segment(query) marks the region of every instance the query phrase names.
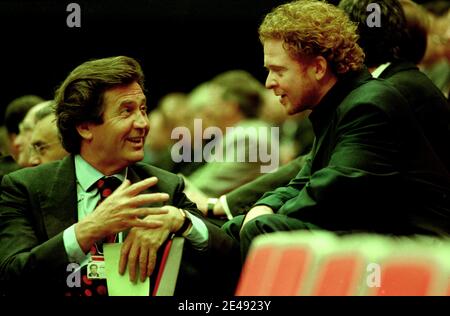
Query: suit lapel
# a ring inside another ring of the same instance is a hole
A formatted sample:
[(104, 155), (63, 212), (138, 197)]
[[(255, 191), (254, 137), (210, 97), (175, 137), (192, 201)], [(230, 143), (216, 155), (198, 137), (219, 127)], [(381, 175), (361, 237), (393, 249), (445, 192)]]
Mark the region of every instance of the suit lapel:
[(48, 188), (41, 190), (45, 193), (40, 197), (41, 201), (41, 207), (44, 221), (47, 233), (49, 239), (58, 234), (71, 225), (77, 222), (78, 213), (77, 210), (77, 193), (74, 162), (72, 154), (62, 160), (59, 164), (56, 165), (53, 175), (49, 175), (52, 179)]

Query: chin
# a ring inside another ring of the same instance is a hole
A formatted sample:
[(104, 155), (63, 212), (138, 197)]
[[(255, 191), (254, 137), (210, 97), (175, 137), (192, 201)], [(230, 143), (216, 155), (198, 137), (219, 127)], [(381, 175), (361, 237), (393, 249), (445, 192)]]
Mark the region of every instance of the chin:
[(144, 156), (144, 153), (135, 153), (137, 154), (130, 155), (128, 161), (131, 163), (139, 162), (139, 161), (143, 160)]

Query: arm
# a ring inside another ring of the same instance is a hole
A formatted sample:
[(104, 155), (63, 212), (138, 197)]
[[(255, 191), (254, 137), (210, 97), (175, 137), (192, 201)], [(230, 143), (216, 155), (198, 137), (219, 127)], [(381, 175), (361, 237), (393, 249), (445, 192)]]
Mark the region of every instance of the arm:
[(43, 219), (40, 213), (36, 193), (32, 196), (21, 180), (7, 174), (2, 181), (0, 200), (0, 280), (8, 291), (12, 291), (15, 287), (20, 288), (24, 286), (32, 288), (39, 284), (39, 280), (46, 278), (49, 286), (54, 285), (61, 280), (65, 280), (68, 261), (63, 242), (62, 232), (48, 239), (43, 225)]
[[(307, 156), (301, 156), (283, 166), (274, 172), (266, 174), (236, 189), (225, 195), (228, 206), (232, 215), (235, 216), (243, 214), (248, 211), (250, 207), (262, 197), (266, 192), (271, 191), (275, 188), (281, 187), (287, 185), (299, 172), (304, 165)], [(220, 203), (215, 208), (215, 215), (224, 215), (225, 213)]]
[[(290, 199), (279, 208), (278, 212), (307, 222), (320, 223), (324, 228), (349, 227), (358, 228), (359, 223), (364, 227), (370, 226), (372, 222), (378, 221), (381, 213), (387, 206), (386, 202), (398, 192), (399, 184), (399, 167), (395, 165), (399, 157), (399, 147), (396, 137), (395, 127), (386, 114), (375, 106), (366, 106), (362, 105), (354, 108), (344, 115), (340, 122), (336, 125), (331, 145), (329, 159), (325, 160), (323, 167), (314, 171), (305, 185)], [(378, 211), (377, 216), (371, 219), (367, 218), (369, 208)], [(264, 202), (264, 198), (259, 203)]]

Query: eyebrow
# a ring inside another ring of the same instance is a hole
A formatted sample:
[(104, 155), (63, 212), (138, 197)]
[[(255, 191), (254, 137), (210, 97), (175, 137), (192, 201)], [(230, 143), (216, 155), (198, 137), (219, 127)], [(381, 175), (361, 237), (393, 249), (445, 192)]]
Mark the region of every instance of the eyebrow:
[(124, 106), (125, 105), (137, 103), (141, 105), (144, 104), (146, 104), (146, 97), (141, 98), (139, 101), (137, 101), (130, 99), (124, 99), (122, 102), (121, 100), (120, 106)]
[(287, 68), (283, 66), (268, 64), (270, 65), (264, 65), (264, 69), (265, 68), (268, 70), (273, 70), (275, 71), (280, 70), (284, 70)]

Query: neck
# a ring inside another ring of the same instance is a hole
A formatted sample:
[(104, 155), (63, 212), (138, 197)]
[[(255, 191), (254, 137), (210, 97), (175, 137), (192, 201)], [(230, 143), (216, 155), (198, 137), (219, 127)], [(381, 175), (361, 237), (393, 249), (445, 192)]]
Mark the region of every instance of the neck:
[(108, 161), (101, 158), (97, 153), (93, 153), (87, 150), (83, 150), (83, 146), (80, 151), (80, 156), (88, 163), (93, 167), (103, 174), (103, 175), (108, 176), (118, 173), (128, 166), (124, 163), (120, 164), (116, 161)]
[(319, 82), (321, 89), (320, 87), (319, 97), (317, 101), (316, 105), (320, 103), (323, 98), (332, 88), (337, 82), (338, 79), (337, 78), (333, 73), (329, 72), (327, 72), (327, 74), (322, 78), (321, 82)]

